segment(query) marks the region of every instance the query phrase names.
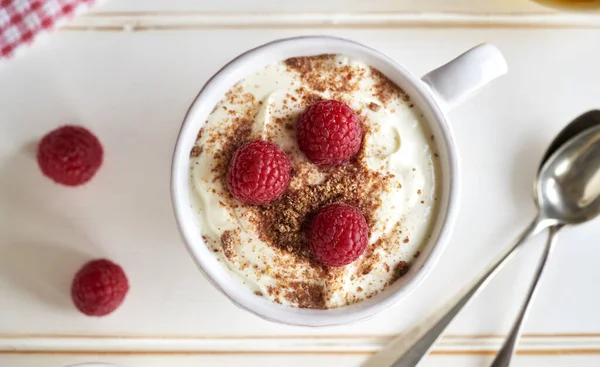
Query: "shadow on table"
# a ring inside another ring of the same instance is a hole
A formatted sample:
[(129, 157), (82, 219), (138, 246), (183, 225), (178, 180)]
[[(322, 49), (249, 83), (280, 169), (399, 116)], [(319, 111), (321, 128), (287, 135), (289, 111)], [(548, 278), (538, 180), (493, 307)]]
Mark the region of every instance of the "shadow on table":
[(40, 172), (35, 161), (35, 143), (26, 146), (17, 154), (4, 161), (0, 169), (0, 282), (18, 287), (20, 291), (27, 292), (34, 298), (58, 308), (71, 308), (70, 291), (70, 283), (75, 272), (87, 261), (94, 257), (80, 250), (68, 247), (89, 241), (64, 213), (55, 208), (62, 203), (52, 191), (52, 185), (43, 185), (44, 178)]

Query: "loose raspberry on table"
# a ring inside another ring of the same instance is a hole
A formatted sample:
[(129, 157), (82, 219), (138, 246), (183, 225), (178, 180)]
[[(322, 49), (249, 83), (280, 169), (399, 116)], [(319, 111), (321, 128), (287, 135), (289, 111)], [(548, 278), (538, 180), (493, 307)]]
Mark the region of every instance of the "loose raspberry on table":
[(346, 265), (356, 260), (363, 253), (367, 246), (369, 235), (369, 229), (366, 221), (360, 210), (352, 206), (341, 203), (335, 203), (323, 207), (313, 219), (309, 226), (308, 233), (308, 241), (316, 259), (320, 262), (325, 265), (337, 267)]
[(37, 160), (42, 173), (57, 183), (69, 186), (79, 186), (89, 181), (95, 174), (103, 162), (103, 149), (98, 139), (89, 130), (78, 126), (67, 125), (58, 128), (50, 132), (43, 137), (38, 145)]
[(291, 164), (285, 153), (275, 144), (262, 140), (255, 140), (245, 144), (235, 152), (229, 164), (227, 176), (227, 187), (234, 198), (248, 204), (260, 205), (268, 203), (279, 198), (287, 188), (290, 177)]
[(357, 154), (360, 149), (363, 136), (361, 121), (352, 108), (343, 102), (332, 100), (323, 100), (310, 105), (301, 115), (297, 124), (296, 137), (300, 149), (311, 162), (320, 165), (332, 166), (341, 164), (348, 161)]
[(111, 313), (121, 305), (129, 289), (129, 285), (128, 280), (122, 268), (118, 265), (106, 259), (100, 259), (91, 261), (84, 265), (75, 275), (72, 283), (71, 292), (72, 299), (77, 309), (88, 316), (103, 316)]

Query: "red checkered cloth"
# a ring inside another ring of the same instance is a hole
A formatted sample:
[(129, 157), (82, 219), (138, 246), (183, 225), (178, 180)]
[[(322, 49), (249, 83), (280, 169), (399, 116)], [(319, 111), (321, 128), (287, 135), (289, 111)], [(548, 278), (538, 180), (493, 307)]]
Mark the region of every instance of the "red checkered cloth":
[(47, 33), (75, 15), (86, 10), (97, 1), (95, 0), (0, 0), (0, 63), (5, 60), (13, 56), (22, 50), (41, 36)]

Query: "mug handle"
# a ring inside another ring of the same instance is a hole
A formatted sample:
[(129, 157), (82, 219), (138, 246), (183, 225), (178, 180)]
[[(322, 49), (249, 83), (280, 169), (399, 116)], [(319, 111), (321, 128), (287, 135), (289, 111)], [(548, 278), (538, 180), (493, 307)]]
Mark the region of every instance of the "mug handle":
[(496, 46), (485, 43), (474, 47), (447, 63), (435, 69), (423, 76), (421, 80), (427, 85), (434, 96), (440, 108), (445, 112), (449, 111), (473, 95), (485, 85), (497, 78), (507, 73), (507, 64), (505, 59), (501, 52)]

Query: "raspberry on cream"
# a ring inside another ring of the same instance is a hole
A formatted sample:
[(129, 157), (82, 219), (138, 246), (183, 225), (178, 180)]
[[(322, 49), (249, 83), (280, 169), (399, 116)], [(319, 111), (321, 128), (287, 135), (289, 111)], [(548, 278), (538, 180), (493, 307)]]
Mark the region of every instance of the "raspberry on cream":
[(277, 145), (261, 140), (254, 140), (240, 147), (234, 154), (230, 161), (227, 176), (227, 188), (234, 198), (248, 204), (261, 205), (279, 198), (288, 186), (291, 166), (289, 160), (285, 154)]
[[(190, 174), (192, 207), (197, 214), (198, 230), (221, 263), (258, 295), (288, 306), (322, 309), (345, 306), (373, 296), (403, 276), (429, 235), (437, 205), (439, 167), (435, 144), (419, 110), (414, 107), (406, 93), (378, 71), (360, 61), (341, 55), (321, 55), (289, 59), (268, 65), (238, 82), (215, 107), (201, 131), (191, 154)], [(361, 141), (356, 154), (334, 166), (313, 163), (300, 149), (296, 134), (299, 117), (314, 103), (326, 100), (340, 101), (354, 110), (362, 128)], [(291, 169), (288, 188), (277, 199), (259, 206), (240, 202), (227, 190), (227, 171), (236, 150), (256, 138), (278, 145), (289, 158)], [(344, 266), (331, 267), (319, 262), (307, 239), (307, 226), (322, 208), (334, 203), (343, 203), (358, 209), (363, 215), (369, 230), (368, 244), (361, 256)]]
[(321, 209), (315, 217), (310, 221), (308, 231), (308, 242), (316, 259), (324, 265), (333, 266), (342, 266), (347, 265), (356, 260), (365, 250), (368, 244), (369, 229), (365, 219), (361, 212), (357, 209), (349, 205), (341, 203), (336, 203), (327, 205)]
[(323, 100), (310, 105), (300, 116), (297, 123), (296, 136), (300, 150), (304, 153), (311, 162), (321, 165), (338, 165), (347, 162), (357, 154), (362, 143), (363, 132), (360, 120), (353, 110), (343, 102), (332, 100)]

